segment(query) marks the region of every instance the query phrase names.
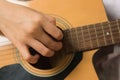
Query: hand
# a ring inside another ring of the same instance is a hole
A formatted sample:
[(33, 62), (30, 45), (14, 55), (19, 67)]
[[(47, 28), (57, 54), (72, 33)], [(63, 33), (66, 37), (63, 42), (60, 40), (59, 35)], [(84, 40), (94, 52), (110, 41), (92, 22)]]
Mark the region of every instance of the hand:
[[(50, 57), (54, 55), (54, 52), (60, 50), (62, 48), (62, 44), (59, 40), (61, 40), (63, 36), (62, 31), (57, 28), (56, 25), (55, 18), (51, 17), (52, 16), (46, 15), (44, 14), (33, 10), (26, 7), (10, 3), (3, 1), (3, 3), (0, 2), (0, 7), (1, 5), (0, 12), (0, 29), (4, 35), (12, 41), (12, 42), (18, 49), (22, 55), (28, 62), (33, 63), (33, 64), (37, 62), (40, 56), (37, 54), (34, 56), (31, 55), (28, 49), (30, 46), (42, 55), (48, 57)], [(56, 40), (54, 40), (55, 38)], [(56, 41), (57, 39), (58, 41)]]

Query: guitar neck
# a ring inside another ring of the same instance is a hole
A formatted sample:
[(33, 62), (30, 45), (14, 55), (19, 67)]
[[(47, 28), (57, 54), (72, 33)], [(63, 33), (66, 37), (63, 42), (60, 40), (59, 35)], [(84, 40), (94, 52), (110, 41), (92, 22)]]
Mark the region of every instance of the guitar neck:
[(120, 20), (115, 20), (117, 21), (105, 22), (94, 24), (84, 26), (75, 28), (71, 28), (71, 29), (64, 30), (64, 36), (63, 43), (64, 45), (63, 50), (68, 52), (83, 51), (93, 49), (102, 47), (112, 45), (119, 43), (120, 43)]

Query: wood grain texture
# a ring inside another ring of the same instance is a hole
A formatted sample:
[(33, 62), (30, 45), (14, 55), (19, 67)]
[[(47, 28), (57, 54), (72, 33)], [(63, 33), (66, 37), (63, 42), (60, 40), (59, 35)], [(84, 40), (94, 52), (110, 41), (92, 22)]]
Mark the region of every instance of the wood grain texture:
[(0, 67), (3, 67), (9, 65), (18, 63), (17, 57), (16, 54), (16, 48), (12, 45), (11, 44), (4, 46), (0, 46), (0, 57), (1, 55), (0, 60)]

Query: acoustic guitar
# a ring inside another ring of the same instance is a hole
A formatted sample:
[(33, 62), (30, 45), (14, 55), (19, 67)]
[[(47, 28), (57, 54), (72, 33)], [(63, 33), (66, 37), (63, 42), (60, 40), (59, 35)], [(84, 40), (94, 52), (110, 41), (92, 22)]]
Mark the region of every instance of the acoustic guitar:
[[(37, 65), (38, 66), (29, 64), (21, 55), (17, 49), (11, 44), (0, 45), (0, 67), (3, 68), (10, 65), (16, 64), (20, 64), (23, 68), (26, 71), (30, 74), (32, 74), (32, 75), (40, 78), (40, 80), (98, 80), (98, 77), (94, 68), (92, 60), (94, 55), (98, 49), (102, 47), (116, 44), (120, 42), (120, 22), (119, 20), (108, 22), (103, 4), (104, 3), (100, 0), (50, 0), (31, 0), (33, 1), (29, 1), (27, 6), (38, 11), (45, 12), (43, 13), (48, 14), (56, 18), (57, 23), (56, 21), (57, 26), (61, 28), (63, 31), (64, 36), (63, 41), (63, 47), (60, 51), (56, 52), (55, 56), (54, 56), (50, 58), (44, 58), (39, 60), (39, 63), (37, 63)], [(42, 65), (40, 63), (44, 63), (49, 66), (47, 67), (49, 68), (40, 67), (38, 67)], [(31, 53), (31, 54), (33, 54), (38, 53), (32, 49), (30, 49)]]

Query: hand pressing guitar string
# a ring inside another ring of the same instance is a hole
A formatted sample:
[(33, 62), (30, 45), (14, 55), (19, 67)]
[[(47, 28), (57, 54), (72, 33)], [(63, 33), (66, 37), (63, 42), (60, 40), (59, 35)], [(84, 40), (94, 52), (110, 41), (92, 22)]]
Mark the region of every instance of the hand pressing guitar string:
[[(44, 14), (40, 12), (35, 11), (26, 7), (22, 6), (7, 2), (6, 0), (0, 0), (0, 31), (16, 46), (22, 55), (28, 62), (33, 63), (33, 64), (37, 62), (40, 57), (38, 54), (32, 56), (29, 51), (28, 48), (31, 47), (41, 54), (42, 55), (48, 57), (50, 57), (54, 55), (54, 52), (60, 50), (62, 47), (62, 43), (60, 41), (63, 37), (62, 31), (56, 27), (56, 22), (54, 18), (48, 15)], [(54, 40), (55, 39), (57, 40)]]

